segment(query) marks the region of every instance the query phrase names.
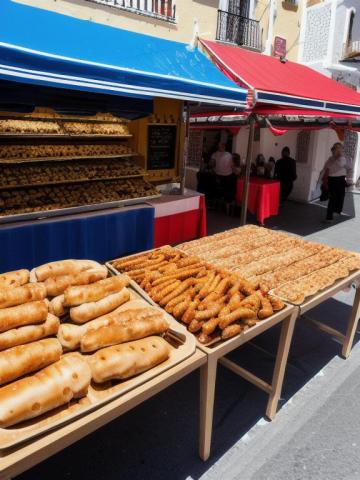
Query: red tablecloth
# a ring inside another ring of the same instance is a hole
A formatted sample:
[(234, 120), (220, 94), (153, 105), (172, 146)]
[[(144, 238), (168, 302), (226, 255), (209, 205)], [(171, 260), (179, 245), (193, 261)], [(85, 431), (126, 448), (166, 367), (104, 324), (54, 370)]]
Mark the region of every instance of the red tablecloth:
[[(280, 182), (276, 180), (264, 179), (266, 178), (251, 177), (250, 180), (248, 202), (248, 209), (252, 214), (256, 214), (259, 223), (263, 224), (265, 219), (271, 216), (278, 214), (280, 197)], [(244, 183), (243, 179), (238, 179), (237, 184), (236, 201), (239, 206), (242, 200), (242, 195)]]
[(207, 232), (206, 223), (206, 214), (205, 197), (201, 194), (196, 193), (182, 196), (178, 195), (162, 195), (162, 197), (149, 202), (155, 209), (154, 244), (155, 248), (168, 244), (172, 244), (179, 243), (206, 236)]

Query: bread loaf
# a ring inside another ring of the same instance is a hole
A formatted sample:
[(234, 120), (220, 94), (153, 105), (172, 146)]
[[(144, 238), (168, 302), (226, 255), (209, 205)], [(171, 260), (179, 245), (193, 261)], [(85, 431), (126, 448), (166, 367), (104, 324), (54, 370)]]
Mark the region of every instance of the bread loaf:
[(21, 269), (21, 270), (14, 271), (1, 274), (0, 277), (0, 288), (13, 286), (12, 287), (20, 286), (25, 284), (28, 283), (29, 279), (30, 273), (29, 271), (25, 269)]
[(65, 301), (65, 306), (75, 306), (90, 302), (95, 302), (113, 293), (118, 292), (128, 285), (128, 279), (124, 276), (114, 276), (107, 279), (101, 280), (90, 285), (69, 287), (64, 293)]
[(164, 333), (168, 330), (169, 326), (161, 311), (158, 315), (154, 315), (132, 321), (117, 322), (117, 321), (110, 321), (108, 325), (93, 329), (88, 330), (82, 337), (80, 343), (80, 348), (82, 352), (91, 352), (107, 346), (123, 343), (143, 338), (152, 335)]
[(88, 331), (97, 329), (104, 326), (108, 326), (112, 322), (123, 322), (132, 321), (151, 316), (159, 316), (159, 311), (152, 307), (129, 309), (125, 310), (121, 307), (118, 307), (117, 309), (110, 313), (90, 321), (82, 325), (75, 325), (68, 323), (64, 323), (60, 325), (58, 333), (58, 338), (64, 349), (69, 350), (74, 350), (80, 348), (81, 339)]
[(100, 267), (91, 269), (75, 274), (66, 275), (62, 275), (54, 277), (50, 277), (44, 281), (48, 296), (54, 297), (59, 295), (63, 293), (69, 286), (74, 285), (87, 285), (106, 278), (107, 276), (107, 271), (106, 267)]
[(49, 278), (58, 276), (63, 275), (75, 274), (88, 269), (101, 267), (99, 266), (101, 265), (97, 262), (89, 260), (74, 260), (70, 259), (66, 260), (52, 262), (39, 266), (35, 270), (37, 281), (41, 282)]
[(46, 321), (44, 323), (37, 325), (30, 325), (12, 329), (0, 334), (0, 351), (16, 346), (32, 342), (52, 335), (56, 335), (58, 331), (60, 323), (58, 318), (52, 314), (48, 313)]
[(60, 342), (55, 338), (51, 339), (46, 339), (24, 345), (16, 346), (1, 352), (0, 353), (0, 385), (15, 380), (28, 373), (36, 371), (59, 360), (62, 353), (62, 348)]
[(28, 419), (33, 418), (69, 402), (74, 398), (80, 398), (86, 395), (91, 379), (91, 372), (88, 364), (80, 354), (72, 353), (63, 356), (59, 361), (49, 366), (32, 376), (21, 379), (3, 387), (0, 390), (0, 427), (2, 428), (17, 424)]
[(0, 289), (0, 308), (5, 308), (23, 304), (24, 303), (40, 300), (46, 298), (46, 289), (43, 283), (34, 283), (16, 287), (8, 287)]
[(102, 349), (87, 358), (91, 369), (92, 377), (95, 382), (99, 383), (114, 379), (124, 379), (129, 378), (146, 371), (152, 368), (168, 359), (171, 351), (169, 345), (162, 337), (152, 336), (147, 338), (131, 342)]
[(12, 307), (0, 309), (0, 332), (1, 332), (21, 326), (32, 324), (37, 324), (45, 321), (48, 313), (48, 304), (46, 300), (37, 301), (26, 303)]
[(54, 315), (58, 317), (61, 317), (66, 314), (68, 310), (64, 306), (64, 295), (60, 295), (55, 297), (49, 302), (49, 312)]
[(93, 319), (106, 314), (114, 310), (126, 302), (130, 299), (130, 292), (124, 287), (120, 292), (112, 294), (96, 302), (86, 303), (76, 307), (70, 308), (70, 316), (71, 320), (78, 324), (82, 324), (87, 322)]

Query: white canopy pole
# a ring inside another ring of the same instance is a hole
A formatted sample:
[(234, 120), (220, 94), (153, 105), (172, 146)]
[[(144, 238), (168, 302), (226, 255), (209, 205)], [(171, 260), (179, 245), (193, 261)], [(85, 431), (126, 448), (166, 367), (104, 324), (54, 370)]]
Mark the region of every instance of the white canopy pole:
[(249, 118), (249, 127), (250, 125), (248, 140), (246, 160), (245, 173), (243, 190), (242, 197), (240, 223), (241, 226), (245, 225), (247, 220), (247, 213), (248, 197), (250, 176), (253, 151), (253, 145), (255, 126), (256, 119), (252, 114)]
[(189, 135), (190, 127), (189, 129), (190, 121), (190, 106), (188, 102), (184, 102), (185, 127), (184, 149), (183, 152), (182, 160), (180, 164), (179, 175), (180, 173), (180, 194), (184, 196), (185, 190), (185, 179), (186, 167), (188, 158), (189, 144)]

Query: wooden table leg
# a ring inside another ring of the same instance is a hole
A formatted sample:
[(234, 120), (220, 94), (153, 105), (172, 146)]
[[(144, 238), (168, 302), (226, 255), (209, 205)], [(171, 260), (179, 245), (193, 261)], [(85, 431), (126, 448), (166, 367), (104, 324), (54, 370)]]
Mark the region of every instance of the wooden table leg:
[(212, 431), (214, 402), (217, 370), (217, 358), (210, 355), (209, 354), (207, 363), (200, 368), (200, 421), (199, 444), (199, 454), (202, 460), (206, 461), (210, 455)]
[(297, 310), (295, 310), (287, 319), (283, 320), (274, 369), (272, 381), (272, 390), (269, 396), (266, 412), (266, 416), (271, 420), (276, 416), (278, 402), (280, 398), (283, 382), (288, 356), (296, 320), (298, 316)]
[(354, 338), (357, 328), (359, 322), (360, 312), (360, 286), (356, 290), (353, 306), (346, 333), (342, 349), (342, 356), (347, 359), (350, 354), (352, 347)]

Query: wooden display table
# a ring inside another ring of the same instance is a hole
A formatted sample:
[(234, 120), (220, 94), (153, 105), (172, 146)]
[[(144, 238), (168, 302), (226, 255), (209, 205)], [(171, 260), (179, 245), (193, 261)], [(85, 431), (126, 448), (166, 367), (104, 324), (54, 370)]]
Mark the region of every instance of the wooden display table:
[(27, 470), (77, 441), (135, 407), (206, 363), (207, 355), (197, 349), (194, 354), (179, 364), (122, 396), (98, 409), (60, 428), (13, 449), (0, 451), (0, 480), (9, 479)]
[[(264, 320), (237, 336), (212, 347), (202, 346), (198, 345), (207, 355), (207, 363), (201, 367), (200, 390), (200, 439), (199, 452), (200, 456), (203, 460), (207, 460), (210, 456), (215, 388), (216, 384), (217, 366), (218, 362), (266, 392), (269, 396), (266, 412), (266, 416), (271, 420), (275, 417), (281, 392), (288, 355), (293, 333), (296, 319), (298, 315), (298, 309), (292, 306), (287, 306), (285, 309)], [(271, 385), (269, 384), (225, 357), (225, 355), (248, 342), (262, 333), (279, 323), (282, 323), (280, 338), (276, 357), (274, 371)]]
[(360, 318), (360, 285), (357, 286), (351, 313), (348, 322), (345, 334), (335, 329), (324, 323), (314, 319), (304, 314), (313, 308), (317, 306), (340, 291), (352, 285), (355, 281), (360, 282), (360, 271), (356, 271), (344, 279), (337, 282), (332, 286), (326, 289), (322, 292), (305, 301), (298, 307), (299, 311), (299, 316), (304, 315), (304, 318), (310, 322), (320, 330), (338, 339), (342, 344), (342, 356), (346, 359), (350, 355), (355, 335)]

